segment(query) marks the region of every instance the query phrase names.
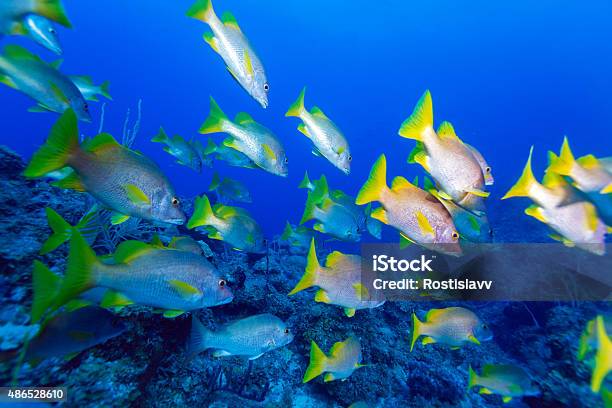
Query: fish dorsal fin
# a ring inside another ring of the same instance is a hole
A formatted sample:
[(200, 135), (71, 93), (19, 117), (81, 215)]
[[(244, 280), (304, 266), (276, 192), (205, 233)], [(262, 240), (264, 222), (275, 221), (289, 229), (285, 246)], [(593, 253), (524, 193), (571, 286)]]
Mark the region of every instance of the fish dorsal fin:
[(246, 71), (246, 72), (249, 76), (253, 76), (254, 72), (254, 71), (250, 54), (246, 48), (244, 51), (244, 67)]
[[(59, 70), (64, 60), (63, 59), (59, 59), (49, 63), (49, 66), (57, 70)], [(91, 78), (89, 78), (89, 83), (85, 80), (88, 84), (92, 84)], [(79, 77), (82, 78), (87, 78), (89, 77)]]
[(595, 168), (600, 167), (600, 164), (598, 160), (594, 155), (590, 154), (589, 155), (583, 156), (577, 159), (577, 161), (580, 165), (586, 169), (591, 169)]
[(107, 133), (101, 133), (89, 140), (83, 143), (83, 148), (88, 151), (92, 153), (98, 152), (106, 149), (113, 148), (117, 148), (122, 146), (115, 140), (113, 136)]
[(140, 241), (132, 240), (128, 240), (122, 242), (117, 248), (113, 256), (116, 263), (129, 263), (135, 259), (148, 253), (154, 249), (146, 243)]
[(223, 219), (228, 219), (237, 216), (247, 217), (251, 217), (249, 213), (245, 209), (237, 207), (227, 206), (220, 204), (216, 204), (213, 208), (215, 215)]
[(244, 112), (239, 112), (235, 117), (234, 121), (239, 124), (255, 123), (255, 121), (249, 114)]
[(149, 197), (137, 186), (133, 184), (127, 184), (123, 186), (123, 187), (128, 197), (132, 203), (139, 205), (150, 205), (151, 201)]
[(398, 191), (409, 188), (415, 188), (415, 186), (409, 182), (406, 178), (399, 176), (398, 176), (393, 179), (392, 184), (392, 190), (397, 192)]
[(263, 144), (262, 146), (264, 150), (266, 157), (271, 160), (275, 160), (276, 158), (276, 156), (272, 148), (267, 144)]
[(19, 21), (13, 23), (12, 27), (10, 29), (10, 34), (15, 35), (28, 35), (28, 31), (23, 22)]
[(541, 183), (545, 186), (550, 188), (554, 188), (566, 185), (567, 184), (563, 176), (553, 172), (546, 172)]
[(344, 342), (336, 342), (331, 348), (329, 352), (330, 359), (331, 358), (337, 358), (341, 357), (344, 353), (346, 347), (346, 343)]
[(543, 213), (542, 208), (534, 204), (525, 209), (525, 214), (535, 218), (540, 221), (547, 224), (547, 220)]
[(4, 49), (4, 54), (12, 59), (27, 60), (39, 62), (45, 64), (45, 63), (41, 58), (22, 47), (15, 45), (7, 45)]
[(326, 261), (326, 268), (334, 269), (335, 268), (340, 264), (345, 257), (346, 256), (342, 253), (338, 251), (333, 251), (335, 252), (330, 253), (327, 258)]
[[(164, 248), (165, 247), (158, 234), (154, 234), (149, 244), (149, 245), (160, 248)], [(173, 242), (175, 238), (172, 238), (174, 239), (170, 242), (172, 243)]]
[(453, 126), (450, 122), (444, 121), (446, 122), (442, 122), (438, 128), (437, 132), (436, 132), (440, 138), (454, 139), (459, 140), (459, 139), (456, 134)]
[(172, 279), (167, 282), (185, 299), (190, 299), (194, 297), (201, 296), (202, 292), (190, 284), (180, 280)]
[(373, 209), (370, 214), (371, 218), (375, 219), (383, 223), (388, 225), (389, 223), (387, 214), (383, 207), (380, 207)]
[(231, 28), (240, 32), (242, 32), (239, 26), (235, 17), (231, 12), (227, 11), (222, 14), (221, 20), (226, 27)]
[(425, 321), (426, 320), (427, 322), (431, 322), (436, 320), (445, 314), (445, 309), (432, 309), (427, 312)]
[(425, 191), (429, 191), (434, 190), (436, 189), (435, 185), (431, 179), (429, 177), (425, 176), (424, 178), (423, 187)]
[(311, 109), (310, 113), (314, 116), (321, 118), (328, 119), (329, 121), (329, 119), (319, 107), (315, 106), (314, 105)]
[(17, 86), (11, 78), (5, 75), (0, 74), (0, 83), (3, 83), (8, 86), (15, 89), (17, 88)]
[(435, 234), (434, 230), (426, 216), (420, 211), (419, 210), (416, 214), (417, 223), (421, 231), (421, 232), (427, 235), (435, 235)]

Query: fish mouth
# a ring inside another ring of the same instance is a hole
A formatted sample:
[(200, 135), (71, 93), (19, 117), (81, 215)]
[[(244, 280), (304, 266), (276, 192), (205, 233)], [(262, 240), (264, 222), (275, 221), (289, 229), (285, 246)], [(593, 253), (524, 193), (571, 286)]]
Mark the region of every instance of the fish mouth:
[(232, 295), (227, 298), (223, 300), (218, 303), (217, 302), (217, 306), (224, 305), (232, 302), (234, 298), (234, 296)]
[(263, 109), (267, 109), (267, 108), (269, 104), (270, 103), (266, 100), (261, 99), (260, 101), (259, 99), (259, 102)]
[(178, 225), (183, 225), (187, 219), (184, 217), (180, 218), (175, 218), (164, 221), (169, 224)]

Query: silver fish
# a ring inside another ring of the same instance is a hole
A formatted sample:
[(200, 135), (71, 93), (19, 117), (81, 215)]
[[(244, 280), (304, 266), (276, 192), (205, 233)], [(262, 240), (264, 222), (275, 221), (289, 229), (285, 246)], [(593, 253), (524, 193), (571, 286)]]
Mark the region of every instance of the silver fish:
[(32, 14), (25, 17), (23, 21), (23, 26), (28, 36), (32, 38), (35, 41), (51, 51), (59, 55), (63, 54), (57, 33), (51, 21), (44, 17), (34, 14)]

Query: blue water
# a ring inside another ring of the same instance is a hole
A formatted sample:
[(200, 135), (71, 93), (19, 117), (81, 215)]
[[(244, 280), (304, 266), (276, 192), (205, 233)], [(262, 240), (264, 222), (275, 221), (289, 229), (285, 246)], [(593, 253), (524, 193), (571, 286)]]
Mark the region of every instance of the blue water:
[[(404, 163), (414, 142), (397, 137), (397, 130), (425, 89), (433, 91), (435, 121), (451, 120), (461, 138), (478, 147), (492, 165), (496, 180), (491, 200), (498, 199), (519, 175), (531, 144), (536, 145), (534, 164), (537, 173), (544, 168), (547, 149), (558, 150), (564, 134), (569, 136), (576, 154), (610, 154), (612, 145), (608, 120), (611, 111), (612, 27), (609, 23), (612, 6), (607, 0), (590, 2), (518, 1), (493, 4), (484, 0), (462, 4), (452, 1), (411, 2), (399, 1), (329, 1), (287, 2), (246, 0), (213, 2), (218, 14), (231, 9), (265, 65), (271, 88), (269, 109), (264, 110), (230, 78), (220, 58), (201, 38), (207, 26), (184, 15), (191, 1), (156, 2), (111, 0), (103, 2), (65, 1), (74, 29), (58, 28), (64, 50), (63, 73), (91, 75), (96, 83), (109, 79), (114, 100), (107, 104), (104, 129), (119, 138), (127, 108), (134, 110), (139, 97), (143, 100), (142, 127), (134, 146), (161, 165), (182, 197), (204, 193), (213, 174), (209, 169), (201, 175), (175, 163), (158, 145), (149, 142), (162, 124), (170, 134), (206, 139), (196, 132), (208, 113), (208, 99), (211, 94), (230, 117), (243, 110), (274, 131), (284, 143), (290, 163), (287, 180), (261, 171), (231, 168), (218, 163), (216, 170), (249, 184), (255, 201), (249, 208), (270, 236), (281, 232), (286, 220), (299, 221), (306, 194), (296, 188), (306, 169), (315, 177), (324, 172), (332, 185), (354, 195), (367, 176), (371, 165), (380, 153), (388, 154), (389, 177), (401, 174), (410, 177), (422, 173), (419, 166)], [(283, 116), (303, 86), (307, 85), (306, 106), (319, 105), (342, 129), (350, 143), (353, 159), (351, 175), (347, 177), (324, 160), (310, 154), (311, 143), (295, 129), (299, 120)], [(1, 141), (27, 158), (42, 143), (57, 115), (27, 113), (32, 100), (4, 86), (0, 95)], [(25, 38), (4, 38), (3, 43), (20, 43), (50, 61), (57, 58)], [(81, 124), (81, 133), (96, 134), (101, 103), (92, 103), (94, 124)]]

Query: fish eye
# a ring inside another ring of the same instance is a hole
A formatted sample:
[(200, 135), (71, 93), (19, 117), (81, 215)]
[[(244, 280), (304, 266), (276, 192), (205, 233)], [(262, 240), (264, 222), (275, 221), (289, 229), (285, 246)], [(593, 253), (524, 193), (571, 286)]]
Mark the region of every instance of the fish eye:
[(488, 165), (485, 169), (486, 173), (490, 173), (491, 171), (491, 169)]
[(288, 159), (289, 158), (285, 157), (284, 162), (285, 163), (287, 164), (288, 163)]
[(172, 199), (172, 204), (175, 208), (176, 207), (180, 204), (180, 200), (178, 198), (174, 197)]
[(350, 155), (349, 154), (348, 159), (349, 162), (352, 161), (352, 156)]
[(226, 285), (226, 281), (224, 279), (220, 279), (218, 283), (220, 287), (225, 287)]
[(269, 84), (267, 83), (266, 83), (263, 85), (264, 91), (268, 92), (270, 88)]
[(54, 28), (49, 28), (49, 32), (53, 34), (57, 33), (56, 32)]
[(89, 112), (89, 106), (86, 102), (83, 107), (86, 112)]
[(456, 240), (460, 237), (459, 236), (458, 232), (454, 231), (453, 231), (451, 235), (454, 240)]
[(289, 334), (290, 330), (287, 328), (285, 328), (284, 331), (285, 334)]

